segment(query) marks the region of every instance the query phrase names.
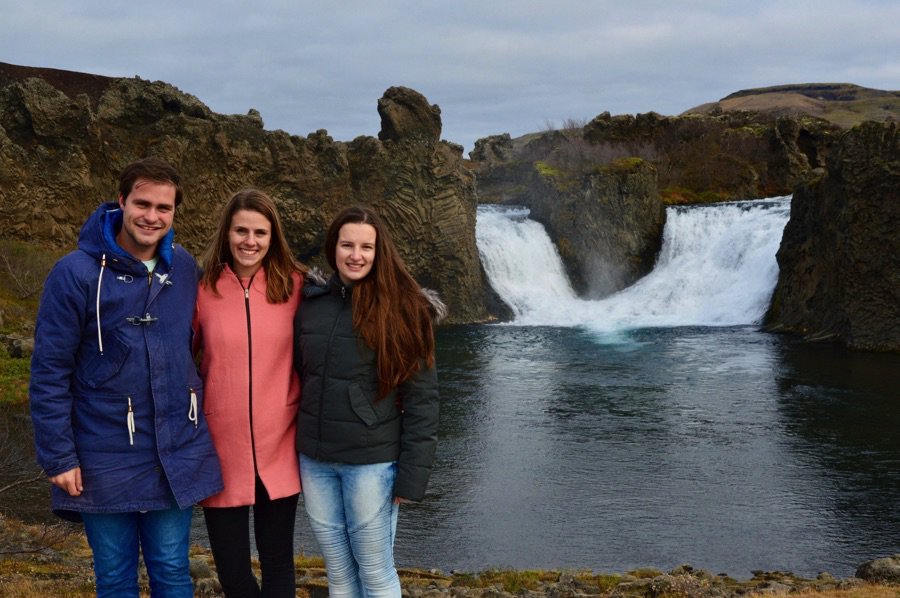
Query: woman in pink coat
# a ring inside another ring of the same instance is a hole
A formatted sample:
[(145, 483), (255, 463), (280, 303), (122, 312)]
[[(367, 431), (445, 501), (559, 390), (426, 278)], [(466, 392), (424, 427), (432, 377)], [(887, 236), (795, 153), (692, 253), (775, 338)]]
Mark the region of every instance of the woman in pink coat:
[[(222, 213), (217, 232), (203, 259), (204, 273), (199, 290), (194, 321), (194, 349), (201, 357), (200, 367), (205, 393), (204, 411), (222, 467), (225, 489), (201, 502), (219, 578), (226, 596), (295, 596), (293, 541), (295, 513), (301, 488), (294, 442), (300, 395), (299, 380), (293, 368), (293, 321), (300, 299), (305, 267), (294, 259), (287, 244), (273, 200), (257, 189), (245, 189), (232, 196)], [(254, 532), (262, 573), (261, 589), (250, 567), (249, 510), (253, 507)]]

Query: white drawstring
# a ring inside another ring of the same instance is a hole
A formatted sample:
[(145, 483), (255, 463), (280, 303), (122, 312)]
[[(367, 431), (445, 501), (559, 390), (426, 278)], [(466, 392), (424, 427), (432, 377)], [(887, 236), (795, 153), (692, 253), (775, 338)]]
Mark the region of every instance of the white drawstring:
[(100, 310), (100, 295), (102, 283), (102, 277), (106, 264), (106, 256), (104, 252), (101, 258), (101, 266), (98, 278), (98, 285), (96, 297), (96, 316), (98, 340), (99, 351), (102, 355), (103, 350), (101, 326), (100, 321), (101, 321)]
[(188, 417), (189, 421), (193, 422), (195, 428), (199, 427), (198, 426), (197, 397), (196, 392), (191, 387), (190, 392), (190, 404), (189, 408)]
[(132, 408), (131, 397), (128, 397), (128, 405), (127, 422), (127, 426), (129, 434), (130, 445), (134, 445), (134, 438), (135, 426), (133, 409)]

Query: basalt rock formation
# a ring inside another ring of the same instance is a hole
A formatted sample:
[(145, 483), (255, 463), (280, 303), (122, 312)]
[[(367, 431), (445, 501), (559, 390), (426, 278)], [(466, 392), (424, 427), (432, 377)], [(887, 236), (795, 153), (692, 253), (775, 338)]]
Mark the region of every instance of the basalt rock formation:
[(584, 148), (584, 142), (573, 141), (570, 133), (556, 131), (532, 136), (525, 140), (512, 140), (508, 134), (479, 139), (470, 157), (477, 165), (479, 197), (483, 200), (529, 207), (531, 218), (541, 223), (556, 246), (573, 287), (579, 295), (588, 298), (601, 298), (631, 285), (651, 270), (662, 241), (662, 233), (665, 221), (665, 207), (658, 193), (656, 168), (648, 161), (637, 158), (621, 158), (602, 163), (581, 160), (583, 155), (567, 154), (564, 160), (557, 151), (561, 148)]
[(571, 178), (545, 164), (539, 164), (519, 201), (529, 208), (531, 217), (542, 223), (556, 246), (574, 289), (582, 296), (588, 298), (602, 298), (631, 285), (651, 270), (660, 247), (665, 219), (665, 208), (658, 195), (656, 169), (649, 163), (639, 159), (623, 159), (602, 167), (587, 175)]
[(51, 69), (36, 69), (0, 63), (0, 217), (5, 235), (47, 247), (73, 248), (83, 220), (101, 201), (115, 199), (118, 171), (133, 159), (149, 155), (161, 156), (179, 169), (185, 182), (185, 199), (176, 219), (177, 239), (197, 256), (201, 253), (214, 228), (220, 208), (233, 191), (252, 185), (272, 195), (280, 207), (290, 244), (300, 258), (313, 265), (323, 265), (322, 244), (329, 220), (342, 208), (355, 203), (368, 204), (384, 216), (402, 254), (419, 282), (437, 290), (450, 307), (450, 322), (479, 322), (489, 317), (485, 308), (488, 292), (474, 239), (476, 200), (473, 177), (462, 161), (462, 147), (440, 140), (440, 110), (412, 89), (389, 88), (377, 104), (383, 121), (380, 138), (361, 136), (350, 142), (336, 142), (323, 129), (304, 137), (265, 130), (260, 113), (251, 109), (247, 115), (218, 115), (196, 98), (165, 83), (132, 78), (111, 78)]
[(842, 130), (837, 125), (809, 116), (777, 117), (749, 112), (719, 112), (712, 115), (693, 115), (666, 117), (653, 113), (612, 116), (605, 111), (583, 127), (532, 134), (514, 140), (497, 136), (479, 140), (470, 156), (477, 164), (479, 193), (489, 201), (513, 201), (532, 164), (541, 160), (564, 172), (586, 172), (619, 159), (637, 157), (652, 163), (657, 169), (660, 194), (667, 204), (697, 203), (787, 195), (813, 169), (824, 166), (828, 150)]
[(798, 187), (794, 194), (791, 213), (777, 257), (780, 269), (779, 279), (765, 323), (769, 329), (798, 333), (812, 339), (835, 339), (852, 348), (900, 352), (900, 192), (900, 127), (895, 123), (884, 124), (869, 122), (850, 130), (830, 153), (824, 175)]
[(653, 113), (612, 117), (607, 112), (598, 116), (585, 127), (583, 136), (595, 151), (613, 156), (638, 156), (653, 162), (659, 173), (659, 185), (666, 203), (689, 203), (767, 197), (789, 194), (810, 170), (821, 166), (840, 128), (825, 121), (809, 117), (794, 118), (790, 117), (773, 118), (750, 112), (730, 112), (711, 116), (662, 117)]

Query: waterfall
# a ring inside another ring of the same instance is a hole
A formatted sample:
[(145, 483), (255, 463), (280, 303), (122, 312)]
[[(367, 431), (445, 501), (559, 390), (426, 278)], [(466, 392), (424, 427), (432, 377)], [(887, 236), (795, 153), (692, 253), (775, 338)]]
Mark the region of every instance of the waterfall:
[(529, 219), (527, 209), (492, 206), (479, 206), (476, 231), (478, 250), (492, 286), (513, 311), (517, 325), (581, 326), (600, 331), (654, 327), (747, 325), (759, 322), (766, 310), (778, 276), (778, 269), (775, 257), (790, 210), (790, 197), (668, 208), (662, 248), (653, 271), (630, 287), (602, 300), (591, 301), (578, 299), (567, 279), (558, 253), (541, 225)]

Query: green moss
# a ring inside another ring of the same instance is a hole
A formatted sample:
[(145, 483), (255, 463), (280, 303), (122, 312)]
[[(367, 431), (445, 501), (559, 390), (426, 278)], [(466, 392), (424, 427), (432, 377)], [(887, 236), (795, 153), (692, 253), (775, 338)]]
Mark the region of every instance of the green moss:
[(599, 592), (603, 593), (608, 592), (617, 586), (623, 579), (621, 575), (613, 574), (600, 574), (598, 575), (582, 575), (575, 577), (579, 582), (587, 586), (596, 587)]
[(603, 175), (623, 175), (632, 173), (639, 169), (644, 164), (648, 162), (639, 157), (623, 157), (604, 164), (597, 165), (594, 170), (595, 173)]
[(665, 205), (684, 205), (698, 202), (697, 195), (694, 191), (683, 187), (676, 186), (674, 187), (668, 187), (660, 191), (660, 197)]
[(714, 191), (709, 190), (698, 193), (697, 198), (699, 203), (712, 203), (724, 201), (728, 201), (731, 197), (728, 193), (721, 191)]
[(451, 585), (458, 586), (483, 588), (493, 586), (499, 586), (506, 592), (513, 594), (526, 590), (537, 590), (545, 582), (556, 581), (559, 575), (551, 571), (527, 570), (487, 570), (476, 575), (466, 574), (458, 574)]
[(310, 556), (303, 554), (294, 557), (295, 566), (299, 568), (325, 568), (324, 558), (320, 556)]
[(30, 359), (24, 358), (13, 358), (9, 356), (5, 347), (0, 346), (0, 405), (24, 403), (28, 397), (28, 387), (30, 376)]
[(546, 162), (542, 161), (538, 161), (534, 163), (534, 167), (541, 176), (547, 178), (553, 178), (557, 179), (562, 177), (563, 175), (562, 171)]
[(663, 575), (663, 572), (657, 569), (651, 568), (640, 568), (628, 572), (628, 574), (636, 578), (641, 579), (651, 579)]

